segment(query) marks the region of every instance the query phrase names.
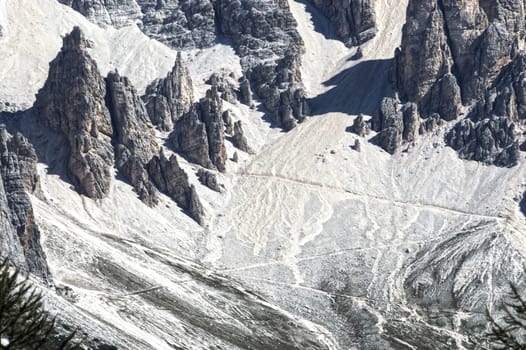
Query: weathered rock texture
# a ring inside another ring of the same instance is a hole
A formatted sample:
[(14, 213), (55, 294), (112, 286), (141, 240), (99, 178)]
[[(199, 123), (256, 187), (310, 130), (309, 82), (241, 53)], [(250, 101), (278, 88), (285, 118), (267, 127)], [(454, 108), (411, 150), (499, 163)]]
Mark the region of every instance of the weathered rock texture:
[(209, 1), (183, 0), (165, 0), (161, 1), (145, 0), (137, 0), (143, 14), (142, 22), (142, 26), (145, 33), (153, 38), (165, 43), (173, 47), (183, 48), (196, 47), (206, 47), (211, 45), (216, 39), (216, 33), (213, 2)]
[(194, 97), (191, 77), (186, 66), (183, 64), (180, 52), (179, 52), (174, 66), (172, 70), (164, 79), (160, 79), (155, 81), (149, 85), (143, 98), (145, 102), (148, 113), (153, 124), (158, 126), (162, 130), (167, 131), (171, 131), (175, 122), (189, 111), (194, 101)]
[[(92, 1), (79, 0), (74, 3), (69, 0), (60, 0), (97, 22), (121, 24), (120, 15), (130, 10), (129, 18), (133, 19), (138, 16), (134, 9), (138, 6), (142, 15), (140, 24), (147, 35), (177, 49), (195, 47), (200, 48), (209, 47), (225, 36), (231, 39), (240, 58), (245, 75), (253, 89), (268, 110), (273, 122), (285, 129), (292, 129), (297, 121), (301, 121), (308, 110), (302, 86), (300, 72), (300, 61), (303, 50), (303, 43), (296, 29), (296, 22), (291, 13), (287, 2), (280, 0), (204, 0), (200, 1), (188, 0), (166, 0), (162, 1), (144, 0), (133, 0), (125, 2), (96, 0)], [(246, 83), (243, 87), (245, 102), (250, 102)], [(108, 13), (110, 20), (105, 17)]]
[(35, 220), (32, 204), (28, 192), (33, 193), (39, 189), (39, 179), (36, 168), (37, 158), (33, 146), (20, 133), (13, 136), (8, 134), (5, 128), (0, 128), (0, 165), (1, 173), (0, 200), (1, 220), (0, 218), (2, 257), (7, 254), (16, 265), (46, 279), (50, 277), (45, 255), (40, 244), (40, 232)]
[(349, 46), (359, 45), (369, 40), (374, 37), (377, 31), (373, 0), (311, 0), (309, 1), (326, 16), (327, 16), (335, 28), (336, 32), (345, 43)]
[(478, 161), (499, 166), (506, 167), (513, 166), (517, 164), (519, 157), (519, 144), (515, 137), (515, 124), (505, 117), (493, 117), (478, 121), (474, 121), (470, 119), (465, 119), (459, 122), (451, 131), (447, 137), (447, 142), (453, 149), (457, 150), (461, 158)]
[[(378, 114), (372, 120), (372, 129), (378, 132), (377, 140), (379, 145), (388, 152), (392, 154), (402, 145), (403, 141), (413, 142), (420, 131), (420, 120), (417, 109), (415, 104), (409, 103), (402, 105), (394, 98), (383, 98)], [(359, 119), (357, 118), (359, 124), (354, 128), (358, 127), (361, 130)]]
[(197, 173), (198, 178), (201, 183), (212, 190), (217, 192), (221, 192), (221, 188), (218, 182), (216, 174), (208, 170), (201, 168), (200, 168)]
[[(515, 143), (511, 123), (519, 121), (523, 108), (522, 69), (524, 65), (522, 54), (525, 32), (525, 7), (522, 2), (510, 0), (496, 1), (471, 0), (461, 2), (450, 0), (434, 0), (418, 1), (409, 1), (401, 48), (396, 53), (395, 61), (392, 71), (392, 79), (403, 103), (412, 102), (418, 106), (418, 112), (424, 119), (436, 115), (447, 121), (456, 120), (468, 106), (476, 106), (469, 114), (471, 121), (462, 121), (446, 139), (449, 144), (459, 151), (462, 157), (499, 165), (513, 165), (512, 157), (507, 157), (511, 163), (503, 163), (501, 153), (508, 153), (510, 146)], [(486, 130), (483, 138), (473, 130)], [(507, 122), (495, 122), (496, 118), (506, 118)], [(471, 139), (459, 141), (460, 134)], [(505, 128), (507, 137), (501, 135)]]
[[(110, 73), (106, 79), (102, 79), (95, 63), (86, 52), (87, 42), (79, 28), (75, 28), (64, 40), (63, 48), (55, 60), (51, 62), (48, 80), (38, 94), (35, 109), (44, 125), (64, 136), (69, 147), (67, 168), (77, 181), (79, 191), (91, 198), (103, 198), (108, 194), (113, 174), (112, 169), (114, 162), (119, 172), (134, 188), (141, 200), (151, 207), (158, 203), (158, 189), (168, 194), (198, 222), (202, 224), (202, 212), (197, 195), (188, 182), (186, 174), (179, 167), (175, 158), (168, 160), (159, 154), (159, 146), (156, 141), (154, 129), (144, 103), (128, 79), (115, 72)], [(183, 113), (192, 96), (188, 74), (178, 57), (174, 70), (163, 80), (156, 83), (152, 99), (165, 98), (166, 123), (172, 123), (172, 113)], [(222, 163), (218, 159), (220, 145), (224, 145), (214, 127), (223, 129), (223, 124), (215, 126), (211, 113), (216, 111), (215, 105), (209, 107), (207, 100), (202, 105), (203, 117), (207, 124), (206, 130), (211, 136), (206, 146), (210, 151), (210, 157), (219, 168)], [(36, 187), (37, 181), (26, 176), (27, 187)], [(185, 89), (189, 89), (189, 101), (185, 102)], [(211, 142), (216, 139), (221, 140), (219, 144)]]
[(203, 224), (204, 218), (204, 211), (197, 194), (194, 185), (189, 184), (188, 176), (178, 164), (177, 158), (174, 154), (168, 159), (161, 149), (160, 155), (153, 158), (147, 166), (151, 179), (158, 189), (169, 196), (196, 221), (200, 224)]
[(141, 200), (151, 206), (157, 203), (157, 193), (148, 176), (145, 166), (158, 151), (159, 147), (155, 139), (154, 131), (143, 103), (136, 91), (126, 77), (122, 77), (117, 72), (109, 74), (106, 80), (107, 84), (107, 102), (113, 125), (113, 141), (115, 149), (115, 160), (117, 168), (133, 185)]
[(235, 147), (245, 152), (250, 154), (254, 153), (250, 146), (248, 145), (248, 141), (244, 133), (241, 120), (234, 123), (234, 131), (232, 140)]
[(214, 85), (201, 100), (193, 105), (190, 111), (183, 116), (175, 125), (174, 130), (170, 136), (170, 139), (175, 148), (190, 161), (198, 164), (207, 168), (216, 168), (220, 171), (224, 171), (227, 158), (226, 149), (224, 142), (224, 126), (223, 121), (222, 102)]
[(100, 25), (112, 25), (118, 28), (128, 25), (134, 22), (140, 23), (142, 16), (141, 9), (135, 1), (125, 0), (57, 0), (61, 3), (71, 7), (81, 13), (92, 21)]
[(50, 64), (49, 75), (44, 87), (38, 92), (37, 99), (34, 106), (42, 123), (51, 129), (62, 134), (67, 139), (69, 148), (69, 156), (67, 162), (67, 169), (74, 178), (80, 192), (91, 198), (103, 198), (108, 194), (112, 177), (113, 151), (111, 144), (111, 138), (113, 132), (109, 112), (105, 105), (106, 85), (98, 70), (96, 63), (87, 53), (88, 42), (78, 27), (75, 27), (72, 32), (63, 39), (63, 46), (59, 54)]

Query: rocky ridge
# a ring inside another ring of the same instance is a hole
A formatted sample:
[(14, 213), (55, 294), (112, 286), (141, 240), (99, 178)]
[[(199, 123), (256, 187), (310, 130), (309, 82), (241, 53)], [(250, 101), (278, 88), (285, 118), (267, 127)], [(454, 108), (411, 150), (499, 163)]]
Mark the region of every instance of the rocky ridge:
[[(100, 199), (108, 195), (113, 177), (112, 169), (114, 165), (117, 169), (134, 188), (140, 199), (149, 206), (158, 204), (158, 190), (167, 194), (196, 221), (202, 223), (203, 211), (195, 190), (188, 181), (186, 173), (178, 165), (175, 156), (169, 160), (165, 158), (157, 142), (151, 120), (143, 101), (127, 78), (120, 76), (118, 72), (111, 72), (106, 79), (102, 78), (95, 63), (87, 53), (88, 42), (77, 26), (64, 39), (64, 45), (58, 56), (50, 65), (50, 73), (45, 85), (39, 92), (35, 104), (35, 111), (45, 126), (61, 134), (69, 146), (67, 165), (68, 172), (77, 180), (79, 191), (89, 197)], [(167, 102), (162, 105), (167, 108), (164, 112), (168, 119), (163, 122), (170, 123), (172, 119), (171, 112), (176, 110), (181, 104), (177, 90), (182, 84), (190, 83), (182, 76), (176, 76), (180, 71), (184, 71), (179, 57), (173, 72), (155, 87)]]
[(190, 110), (175, 124), (174, 129), (169, 138), (175, 149), (183, 155), (190, 161), (198, 164), (206, 168), (216, 168), (220, 171), (225, 171), (227, 157), (224, 139), (224, 129), (222, 103), (215, 84), (199, 102), (195, 103)]
[(50, 64), (48, 79), (43, 87), (38, 93), (34, 107), (43, 125), (60, 134), (67, 140), (69, 151), (67, 162), (67, 169), (81, 193), (91, 198), (103, 198), (109, 193), (114, 160), (111, 142), (113, 132), (109, 110), (105, 106), (106, 85), (98, 70), (96, 62), (85, 52), (90, 44), (77, 26), (72, 32), (63, 38), (63, 46), (57, 57)]
[(376, 33), (376, 21), (374, 9), (374, 0), (311, 0), (309, 1), (328, 18), (334, 26), (337, 33), (347, 46), (354, 46), (359, 45), (371, 39)]
[(11, 136), (4, 127), (0, 127), (0, 167), (1, 173), (0, 190), (0, 205), (2, 212), (2, 219), (0, 223), (2, 230), (2, 235), (0, 244), (2, 248), (2, 258), (8, 257), (15, 265), (40, 277), (46, 279), (51, 278), (47, 264), (45, 254), (40, 243), (40, 231), (35, 219), (32, 204), (28, 193), (39, 194), (39, 179), (36, 168), (37, 157), (33, 147), (24, 136), (18, 133)]
[[(113, 23), (122, 24), (122, 20), (116, 20), (124, 13), (129, 12), (131, 20), (137, 16), (137, 6), (142, 14), (141, 29), (148, 35), (176, 49), (201, 48), (209, 47), (226, 37), (231, 40), (236, 51), (241, 58), (241, 63), (244, 73), (250, 84), (269, 112), (272, 122), (287, 130), (291, 129), (309, 113), (301, 81), (300, 62), (303, 51), (303, 43), (296, 29), (296, 24), (287, 2), (279, 0), (252, 0), (230, 1), (221, 0), (189, 1), (180, 1), (170, 0), (156, 3), (145, 0), (137, 0), (124, 3), (112, 2), (107, 5), (100, 0), (72, 2), (68, 0), (59, 0), (65, 4), (72, 7), (97, 23)], [(248, 87), (245, 83), (242, 90), (245, 102), (250, 102)]]
[(151, 206), (157, 204), (158, 200), (156, 191), (149, 179), (145, 166), (154, 156), (159, 149), (151, 123), (143, 103), (136, 91), (126, 77), (121, 77), (117, 72), (109, 74), (106, 79), (107, 89), (106, 101), (111, 115), (113, 127), (113, 140), (115, 152), (115, 161), (117, 169), (130, 181), (141, 200)]
[(194, 97), (191, 77), (186, 66), (183, 64), (180, 51), (178, 53), (176, 61), (172, 70), (164, 79), (160, 79), (152, 83), (147, 87), (145, 95), (143, 96), (149, 116), (153, 124), (157, 126), (164, 131), (171, 131), (175, 122), (180, 119), (183, 115), (189, 111), (194, 101)]
[[(401, 104), (414, 103), (422, 125), (432, 125), (438, 118), (445, 121), (452, 121), (466, 114), (470, 121), (461, 120), (446, 137), (446, 142), (459, 152), (460, 157), (500, 166), (511, 166), (516, 163), (519, 135), (511, 125), (520, 122), (522, 108), (522, 74), (524, 37), (525, 33), (524, 5), (516, 1), (491, 2), (472, 0), (460, 3), (448, 0), (409, 1), (406, 22), (403, 29), (402, 43), (395, 55), (391, 76)], [(392, 142), (386, 142), (396, 149), (402, 144), (392, 129), (384, 132)], [(507, 121), (494, 122), (502, 118)]]

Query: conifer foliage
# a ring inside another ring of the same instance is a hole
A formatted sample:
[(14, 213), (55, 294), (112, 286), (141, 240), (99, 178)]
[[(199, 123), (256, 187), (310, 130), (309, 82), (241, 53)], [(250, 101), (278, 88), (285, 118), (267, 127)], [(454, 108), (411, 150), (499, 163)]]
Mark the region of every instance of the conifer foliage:
[(510, 284), (511, 288), (511, 294), (508, 301), (504, 301), (504, 317), (497, 321), (488, 311), (488, 319), (490, 323), (490, 330), (488, 334), (489, 341), (492, 349), (526, 350), (526, 299), (521, 294), (518, 288), (514, 284)]
[(43, 295), (30, 285), (27, 279), (22, 279), (17, 269), (9, 265), (9, 261), (5, 260), (0, 263), (0, 349), (19, 350), (40, 350), (49, 349), (68, 350), (79, 349), (78, 345), (73, 345), (72, 340), (75, 335), (74, 332), (63, 341), (57, 344), (55, 326), (55, 319), (51, 317), (43, 308)]

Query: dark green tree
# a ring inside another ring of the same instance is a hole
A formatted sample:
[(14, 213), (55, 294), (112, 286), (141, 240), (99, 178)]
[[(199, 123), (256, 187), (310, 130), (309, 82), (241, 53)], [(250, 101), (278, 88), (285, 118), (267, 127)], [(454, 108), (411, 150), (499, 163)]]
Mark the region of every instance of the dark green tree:
[(42, 294), (32, 287), (27, 278), (21, 278), (19, 270), (9, 265), (8, 260), (4, 260), (0, 265), (0, 349), (19, 350), (40, 350), (49, 349), (68, 350), (79, 349), (78, 344), (73, 344), (72, 340), (75, 336), (75, 331), (63, 340), (58, 342), (55, 319), (44, 310)]
[(498, 320), (487, 311), (487, 317), (490, 323), (490, 329), (487, 335), (488, 341), (491, 345), (492, 349), (526, 350), (526, 299), (521, 294), (516, 285), (510, 282), (511, 290), (509, 298), (503, 302), (503, 317)]

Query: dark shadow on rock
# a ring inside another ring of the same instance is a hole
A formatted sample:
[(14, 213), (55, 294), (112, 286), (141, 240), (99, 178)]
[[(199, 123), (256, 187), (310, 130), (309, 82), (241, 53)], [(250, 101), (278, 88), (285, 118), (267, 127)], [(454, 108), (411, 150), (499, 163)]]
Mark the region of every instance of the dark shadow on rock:
[(361, 113), (367, 115), (375, 115), (380, 105), (381, 100), (385, 97), (393, 97), (395, 92), (388, 80), (388, 72), (393, 60), (391, 59), (386, 59), (382, 60), (373, 60), (361, 62), (341, 72), (322, 84), (328, 87), (332, 87), (328, 91), (308, 100), (311, 107), (311, 115), (315, 116), (333, 112), (339, 112), (351, 115), (356, 115)]
[(296, 2), (300, 3), (306, 6), (306, 10), (311, 16), (312, 22), (314, 26), (314, 30), (319, 33), (323, 35), (325, 39), (334, 40), (342, 40), (336, 33), (333, 26), (327, 18), (307, 0), (296, 0)]
[(37, 114), (32, 107), (26, 110), (15, 112), (4, 112), (0, 113), (0, 123), (5, 125), (8, 132), (13, 135), (19, 132), (32, 144), (35, 150), (39, 163), (43, 163), (48, 166), (47, 173), (57, 175), (61, 178), (60, 179), (70, 184), (75, 187), (78, 186), (75, 180), (68, 175), (67, 166), (69, 147), (67, 140), (62, 134), (52, 131), (48, 128), (43, 126), (39, 123)]

